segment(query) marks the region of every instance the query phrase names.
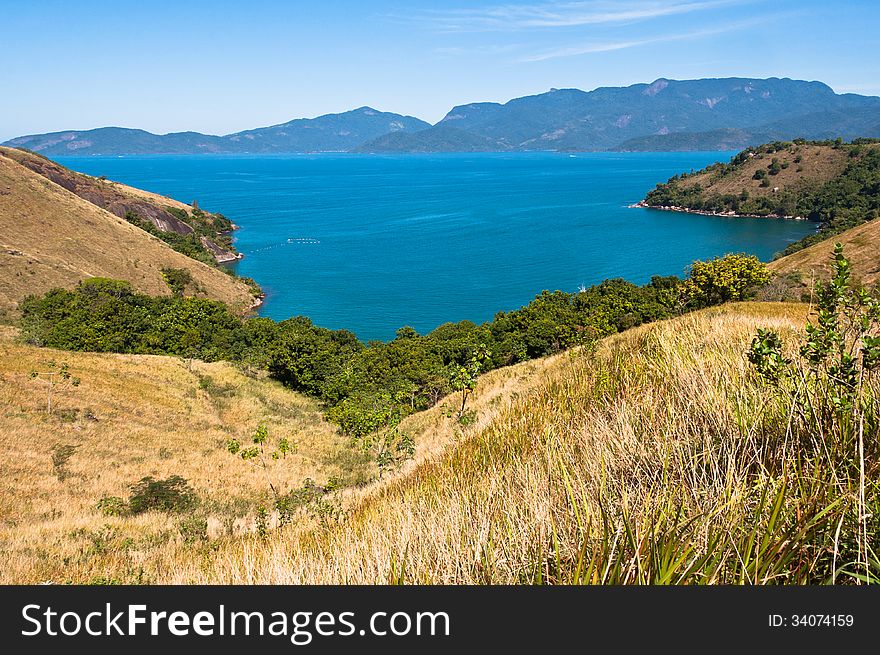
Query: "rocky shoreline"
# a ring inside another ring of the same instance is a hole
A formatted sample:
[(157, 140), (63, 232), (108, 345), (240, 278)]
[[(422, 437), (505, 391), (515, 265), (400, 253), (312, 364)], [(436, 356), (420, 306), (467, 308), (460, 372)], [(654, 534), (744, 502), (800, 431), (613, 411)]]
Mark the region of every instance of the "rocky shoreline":
[(810, 220), (805, 217), (774, 214), (763, 215), (738, 213), (732, 211), (726, 212), (719, 212), (703, 210), (698, 210), (680, 206), (654, 205), (649, 205), (644, 201), (640, 201), (627, 207), (632, 208), (643, 208), (654, 209), (664, 211), (672, 211), (710, 216), (744, 218), (766, 218), (796, 220)]

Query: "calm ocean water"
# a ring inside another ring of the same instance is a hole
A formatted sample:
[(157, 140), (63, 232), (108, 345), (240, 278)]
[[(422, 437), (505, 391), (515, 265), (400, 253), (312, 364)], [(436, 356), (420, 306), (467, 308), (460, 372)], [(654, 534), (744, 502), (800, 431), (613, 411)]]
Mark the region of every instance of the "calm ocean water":
[(78, 171), (110, 178), (223, 213), (240, 226), (234, 240), (245, 258), (236, 265), (239, 273), (255, 278), (269, 294), (260, 314), (279, 319), (304, 314), (323, 327), (352, 329), (361, 339), (392, 339), (396, 328), (407, 324), (424, 333), (447, 321), (491, 319), (496, 311), (521, 307), (544, 289), (572, 291), (614, 276), (644, 284), (653, 275), (682, 274), (690, 261), (736, 251), (756, 254), (764, 260), (814, 229), (807, 222), (765, 219), (731, 219), (627, 208), (673, 174), (729, 159), (731, 153), (704, 153), (464, 154), (381, 156), (357, 155), (66, 157), (58, 161)]

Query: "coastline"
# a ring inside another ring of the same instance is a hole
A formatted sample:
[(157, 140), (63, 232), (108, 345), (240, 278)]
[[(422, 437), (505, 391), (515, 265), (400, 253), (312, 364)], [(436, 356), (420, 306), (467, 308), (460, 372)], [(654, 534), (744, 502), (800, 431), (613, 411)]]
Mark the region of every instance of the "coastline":
[(736, 218), (763, 218), (782, 219), (804, 221), (810, 220), (805, 217), (774, 214), (768, 214), (764, 215), (737, 213), (732, 211), (726, 212), (719, 212), (703, 210), (699, 210), (678, 206), (656, 205), (649, 205), (643, 200), (634, 204), (628, 205), (628, 208), (643, 208), (659, 210), (695, 214), (709, 216)]
[[(228, 250), (217, 245), (212, 241), (209, 240), (211, 245), (202, 243), (212, 251), (217, 262), (223, 264), (234, 262), (243, 259), (244, 255), (234, 249)], [(217, 233), (220, 235), (229, 235), (240, 228), (235, 223), (231, 223), (231, 228)]]

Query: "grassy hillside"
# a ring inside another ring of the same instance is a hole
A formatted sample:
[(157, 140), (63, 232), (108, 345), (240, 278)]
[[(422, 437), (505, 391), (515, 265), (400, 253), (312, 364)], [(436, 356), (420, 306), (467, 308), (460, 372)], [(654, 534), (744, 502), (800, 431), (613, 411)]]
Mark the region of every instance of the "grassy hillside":
[(804, 218), (817, 222), (817, 232), (788, 247), (783, 254), (789, 254), (880, 216), (880, 141), (863, 139), (849, 144), (834, 142), (775, 142), (742, 151), (728, 163), (716, 163), (699, 171), (677, 175), (653, 189), (639, 205), (653, 208), (714, 214), (771, 217)]
[(0, 310), (5, 314), (14, 313), (18, 301), (26, 295), (42, 293), (54, 287), (70, 288), (83, 279), (96, 276), (108, 277), (130, 281), (136, 290), (153, 295), (166, 295), (170, 293), (162, 274), (162, 268), (184, 269), (189, 272), (193, 281), (187, 293), (222, 300), (243, 312), (253, 305), (254, 294), (248, 285), (213, 267), (176, 252), (159, 239), (26, 167), (10, 157), (7, 149), (0, 151)]
[[(367, 461), (349, 452), (346, 441), (322, 419), (318, 404), (272, 382), (249, 378), (228, 364), (193, 362), (167, 357), (83, 354), (40, 349), (15, 343), (9, 331), (0, 340), (0, 438), (4, 455), (0, 500), (0, 542), (9, 557), (1, 581), (90, 580), (93, 557), (107, 549), (114, 561), (114, 577), (136, 580), (142, 560), (174, 541), (206, 536), (181, 522), (185, 517), (155, 513), (127, 519), (106, 515), (96, 507), (103, 496), (128, 497), (129, 486), (147, 475), (163, 478), (176, 474), (188, 479), (204, 502), (198, 514), (210, 536), (249, 529), (255, 509), (267, 491), (262, 470), (232, 456), (224, 447), (228, 438), (244, 438), (264, 423), (273, 435), (285, 435), (297, 444), (296, 452), (272, 466), (284, 489), (301, 487), (307, 477), (325, 485), (331, 477), (368, 479)], [(80, 381), (75, 387), (57, 378), (52, 400), (52, 414), (47, 413), (47, 382), (29, 377), (32, 371), (51, 372), (53, 360), (58, 368), (63, 362)], [(52, 460), (55, 445), (71, 445), (77, 447), (60, 475)]]
[[(159, 577), (172, 582), (339, 583), (730, 582), (761, 583), (821, 581), (830, 575), (828, 554), (835, 527), (830, 517), (815, 517), (816, 491), (786, 478), (792, 472), (782, 463), (787, 448), (808, 451), (797, 430), (786, 436), (785, 408), (775, 406), (743, 357), (757, 326), (770, 327), (789, 339), (803, 326), (805, 306), (741, 303), (631, 330), (603, 341), (595, 354), (575, 352), (545, 361), (546, 369), (533, 389), (504, 397), (487, 424), (443, 452), (359, 501), (344, 517), (328, 527), (218, 542), (217, 554), (207, 563), (189, 552), (168, 552), (158, 566), (169, 572)], [(794, 543), (788, 564), (779, 568), (778, 553)], [(836, 565), (843, 570), (848, 552)]]
[(236, 260), (240, 256), (235, 252), (229, 232), (235, 227), (225, 216), (204, 211), (195, 204), (191, 206), (168, 198), (111, 181), (103, 177), (99, 178), (72, 171), (41, 155), (28, 151), (0, 147), (0, 154), (43, 176), (91, 203), (133, 223), (166, 241), (172, 248), (198, 260), (211, 264)]
[[(789, 356), (808, 312), (803, 304), (744, 303), (724, 306), (633, 329), (601, 341), (594, 350), (577, 350), (483, 375), (474, 396), (475, 424), (463, 428), (453, 419), (455, 398), (406, 419), (402, 427), (415, 435), (417, 454), (400, 471), (361, 489), (330, 493), (302, 509), (292, 524), (264, 531), (229, 499), (232, 469), (242, 463), (222, 452), (222, 438), (236, 433), (268, 405), (253, 401), (257, 382), (240, 382), (249, 390), (228, 400), (227, 413), (217, 414), (217, 399), (198, 390), (198, 375), (212, 375), (220, 382), (241, 380), (225, 365), (197, 364), (194, 374), (173, 359), (71, 354), (71, 365), (89, 379), (89, 362), (120, 369), (132, 373), (148, 362), (150, 374), (125, 384), (117, 373), (101, 379), (114, 393), (98, 392), (87, 402), (108, 401), (96, 412), (116, 439), (95, 438), (101, 422), (56, 423), (61, 439), (89, 439), (102, 463), (100, 473), (89, 467), (93, 454), (85, 447), (71, 459), (72, 480), (54, 478), (41, 419), (42, 395), (28, 388), (24, 372), (47, 351), (6, 345), (10, 384), (6, 434), (19, 434), (5, 443), (18, 470), (4, 479), (20, 510), (6, 521), (5, 549), (12, 552), (5, 579), (106, 580), (187, 583), (528, 583), (565, 582), (818, 583), (853, 570), (852, 497), (827, 481), (826, 460), (818, 456), (813, 476), (797, 472), (816, 447), (807, 426), (792, 418), (784, 397), (771, 394), (743, 356), (758, 327), (772, 328), (785, 339)], [(191, 539), (176, 516), (153, 512), (137, 517), (107, 519), (92, 507), (96, 494), (119, 494), (124, 483), (146, 472), (187, 474), (213, 507), (207, 538)], [(316, 435), (312, 442), (333, 453), (332, 439), (304, 408), (301, 422)], [(156, 431), (156, 412), (163, 412), (163, 426), (186, 416), (202, 430)], [(251, 494), (259, 486), (254, 478), (235, 478), (233, 498)], [(869, 465), (868, 503), (877, 503), (876, 466)], [(231, 515), (239, 529), (217, 530)], [(289, 429), (281, 418), (272, 418), (277, 429)], [(877, 521), (870, 521), (870, 539), (877, 536)], [(876, 443), (870, 442), (871, 463), (876, 460)], [(70, 395), (66, 405), (87, 403)], [(196, 450), (187, 462), (179, 453)]]
[[(172, 573), (165, 569), (165, 552), (190, 563), (192, 557), (212, 559), (215, 549), (232, 535), (257, 532), (259, 507), (273, 504), (263, 470), (227, 452), (227, 441), (234, 438), (245, 442), (260, 424), (266, 425), (272, 439), (284, 437), (296, 446), (294, 452), (279, 460), (270, 460), (269, 474), (280, 492), (314, 498), (325, 519), (386, 482), (359, 487), (380, 477), (375, 458), (338, 433), (335, 425), (324, 422), (319, 404), (262, 377), (253, 378), (227, 363), (207, 363), (160, 356), (75, 353), (32, 347), (15, 342), (12, 328), (0, 332), (0, 447), (4, 454), (0, 484), (0, 542), (7, 557), (0, 582), (89, 581), (162, 582)], [(486, 426), (504, 399), (537, 383), (552, 359), (508, 368), (483, 377), (471, 406), (481, 413), (477, 424), (465, 429), (442, 407), (407, 418), (400, 429), (415, 436), (415, 460), (404, 462), (400, 476), (469, 432)], [(103, 497), (127, 498), (130, 485), (149, 475), (161, 480), (177, 474), (186, 478), (200, 499), (196, 510), (185, 515), (150, 512), (135, 516), (109, 515), (98, 506)], [(57, 377), (50, 415), (47, 411), (47, 383), (30, 377), (31, 371), (56, 371), (64, 363), (80, 382), (76, 387)], [(77, 447), (60, 471), (52, 462), (57, 445)], [(323, 490), (331, 480), (344, 491), (323, 495)], [(276, 526), (278, 515), (265, 518), (269, 530)], [(306, 523), (316, 515), (312, 510), (298, 520)]]
[[(848, 152), (825, 145), (805, 145), (775, 150), (756, 148), (751, 155), (746, 155), (731, 168), (718, 170), (710, 168), (682, 178), (679, 186), (682, 191), (699, 188), (703, 197), (732, 195), (740, 196), (745, 189), (751, 198), (773, 198), (785, 192), (807, 190), (828, 182), (842, 173), (848, 161)], [(780, 170), (771, 176), (768, 169), (774, 159), (780, 162)], [(761, 185), (764, 179), (768, 180), (767, 185)], [(765, 175), (757, 179), (762, 170)]]
[(769, 287), (762, 294), (769, 299), (784, 297), (807, 300), (810, 296), (815, 281), (819, 279), (828, 279), (831, 275), (831, 262), (829, 255), (831, 241), (841, 243), (852, 266), (854, 276), (867, 286), (874, 287), (880, 282), (880, 220), (874, 219), (862, 225), (845, 231), (830, 238), (775, 260), (769, 264), (769, 268), (774, 275)]

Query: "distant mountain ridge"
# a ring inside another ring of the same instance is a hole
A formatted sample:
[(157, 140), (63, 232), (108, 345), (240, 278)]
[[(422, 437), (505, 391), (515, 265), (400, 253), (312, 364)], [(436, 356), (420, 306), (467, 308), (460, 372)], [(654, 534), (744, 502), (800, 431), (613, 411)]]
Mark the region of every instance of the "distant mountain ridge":
[(681, 81), (661, 78), (653, 82), (621, 87), (602, 87), (588, 92), (577, 89), (555, 89), (541, 94), (513, 99), (506, 103), (481, 102), (455, 106), (434, 126), (413, 117), (378, 111), (369, 107), (220, 136), (188, 132), (156, 135), (140, 130), (104, 128), (18, 137), (3, 145), (26, 148), (48, 155), (91, 154), (287, 153), (345, 151), (385, 153), (555, 150), (560, 151), (630, 151), (738, 149), (776, 139), (810, 139), (880, 137), (880, 97), (836, 93), (824, 83), (783, 78), (719, 78)]
[(367, 106), (343, 113), (323, 115), (313, 119), (295, 119), (286, 123), (220, 136), (189, 132), (173, 133), (158, 135), (138, 129), (107, 127), (83, 131), (73, 130), (15, 138), (2, 144), (11, 147), (25, 148), (48, 156), (92, 154), (97, 155), (230, 153), (291, 153), (296, 152), (347, 151), (374, 138), (398, 131), (429, 129), (430, 124), (414, 117), (378, 111)]

